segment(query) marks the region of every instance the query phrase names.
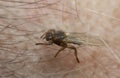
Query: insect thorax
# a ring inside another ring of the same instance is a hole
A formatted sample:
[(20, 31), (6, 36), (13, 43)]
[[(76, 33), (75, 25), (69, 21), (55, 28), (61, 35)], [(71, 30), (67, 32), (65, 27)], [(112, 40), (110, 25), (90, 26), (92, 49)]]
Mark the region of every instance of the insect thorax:
[(67, 38), (66, 37), (66, 34), (62, 31), (56, 31), (56, 34), (55, 32), (53, 42), (58, 45), (61, 45), (59, 44), (63, 43), (63, 39)]

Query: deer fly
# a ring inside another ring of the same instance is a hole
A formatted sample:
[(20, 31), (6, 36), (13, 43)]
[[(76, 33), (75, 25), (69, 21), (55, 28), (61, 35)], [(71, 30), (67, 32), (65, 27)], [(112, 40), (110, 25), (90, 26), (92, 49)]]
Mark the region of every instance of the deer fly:
[(36, 45), (50, 45), (55, 44), (61, 47), (60, 50), (58, 50), (56, 54), (55, 53), (54, 57), (58, 57), (56, 56), (62, 51), (67, 48), (74, 50), (74, 54), (76, 59), (78, 63), (80, 62), (77, 55), (77, 50), (75, 46), (74, 46), (70, 44), (83, 45), (98, 46), (103, 45), (104, 44), (102, 40), (100, 40), (100, 38), (96, 36), (89, 35), (85, 33), (81, 33), (69, 32), (65, 32), (61, 30), (50, 29), (42, 35), (41, 38), (46, 40), (48, 42), (46, 43), (36, 43)]

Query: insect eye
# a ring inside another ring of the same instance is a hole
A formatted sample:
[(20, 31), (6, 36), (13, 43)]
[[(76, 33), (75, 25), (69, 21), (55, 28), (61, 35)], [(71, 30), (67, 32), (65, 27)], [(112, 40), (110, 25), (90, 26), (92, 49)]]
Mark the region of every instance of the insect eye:
[(52, 40), (53, 36), (51, 33), (47, 33), (49, 34), (46, 34), (46, 39), (47, 41)]

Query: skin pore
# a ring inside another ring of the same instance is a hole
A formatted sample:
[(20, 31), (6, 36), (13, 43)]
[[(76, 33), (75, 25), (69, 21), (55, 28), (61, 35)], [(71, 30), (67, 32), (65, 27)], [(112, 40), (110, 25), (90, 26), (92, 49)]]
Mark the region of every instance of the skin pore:
[[(0, 16), (0, 78), (120, 78), (120, 74), (119, 76), (120, 70), (120, 36), (119, 31), (120, 33), (120, 8), (119, 10), (120, 5), (120, 1), (118, 0), (102, 0), (104, 1), (98, 0), (0, 0), (0, 11), (1, 9)], [(74, 55), (74, 51), (69, 49), (66, 49), (63, 51), (55, 58), (54, 57), (56, 53), (61, 47), (53, 44), (54, 45), (42, 45), (36, 46), (35, 43), (42, 42), (47, 42), (39, 37), (46, 31), (50, 29), (63, 30), (67, 32), (88, 33), (93, 35), (97, 35), (104, 43), (104, 46), (81, 46), (73, 45), (78, 48), (77, 49), (78, 53), (78, 57), (81, 63), (77, 63), (77, 62)]]

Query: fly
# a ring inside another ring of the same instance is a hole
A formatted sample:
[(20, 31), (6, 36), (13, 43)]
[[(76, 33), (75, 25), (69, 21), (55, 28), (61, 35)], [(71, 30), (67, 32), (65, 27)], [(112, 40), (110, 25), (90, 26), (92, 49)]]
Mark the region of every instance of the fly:
[(74, 33), (70, 32), (68, 33), (61, 30), (49, 29), (51, 30), (49, 30), (42, 35), (41, 38), (46, 40), (48, 43), (36, 43), (36, 45), (50, 45), (55, 44), (61, 47), (60, 50), (58, 50), (56, 54), (55, 53), (54, 57), (58, 57), (56, 56), (62, 51), (67, 48), (74, 50), (74, 54), (76, 59), (78, 63), (80, 62), (78, 58), (77, 51), (76, 47), (70, 44), (83, 45), (97, 46), (104, 45), (103, 41), (99, 38), (96, 36), (89, 35), (85, 33)]

